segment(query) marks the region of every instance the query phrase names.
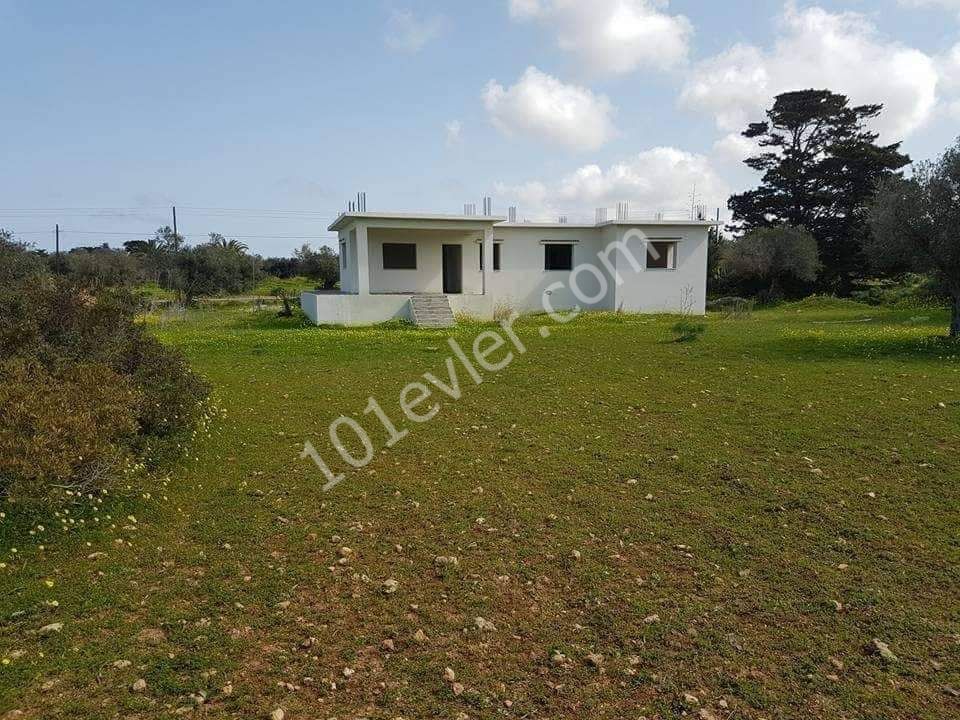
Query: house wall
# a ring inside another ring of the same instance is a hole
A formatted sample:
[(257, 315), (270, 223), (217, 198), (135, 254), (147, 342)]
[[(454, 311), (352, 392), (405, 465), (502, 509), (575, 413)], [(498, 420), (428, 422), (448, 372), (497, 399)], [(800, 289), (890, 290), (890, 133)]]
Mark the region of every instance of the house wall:
[(602, 232), (596, 228), (548, 228), (494, 227), (494, 242), (501, 241), (501, 270), (492, 272), (491, 285), (497, 307), (508, 307), (520, 312), (544, 311), (544, 292), (548, 293), (550, 306), (555, 310), (570, 309), (577, 305), (587, 309), (610, 309), (612, 300), (603, 290), (609, 286), (610, 275), (602, 266), (598, 268), (604, 280), (589, 272), (582, 271), (576, 272), (576, 284), (587, 301), (581, 301), (573, 294), (572, 271), (548, 271), (544, 269), (544, 245), (551, 241), (573, 243), (573, 267), (583, 264), (595, 264), (597, 254), (602, 246)]
[[(552, 310), (568, 310), (578, 305), (587, 310), (616, 310), (628, 312), (677, 312), (685, 310), (703, 315), (706, 301), (707, 226), (657, 225), (582, 227), (545, 227), (501, 224), (494, 227), (494, 241), (501, 246), (501, 269), (489, 272), (488, 295), (481, 295), (483, 284), (479, 263), (480, 231), (398, 228), (368, 228), (370, 286), (371, 296), (304, 293), (303, 308), (312, 321), (323, 324), (368, 324), (409, 316), (408, 299), (413, 292), (442, 292), (442, 244), (455, 242), (463, 247), (463, 295), (448, 295), (453, 311), (490, 319), (498, 311), (536, 312), (545, 310), (543, 299), (546, 292)], [(417, 270), (383, 270), (382, 251), (383, 242), (411, 242), (417, 245)], [(646, 269), (646, 242), (661, 240), (676, 241), (676, 267), (668, 269)], [(544, 245), (552, 241), (573, 243), (573, 271), (544, 271)], [(347, 250), (347, 267), (340, 285), (344, 293), (357, 292), (356, 230), (340, 231)], [(598, 257), (617, 240), (625, 243), (626, 250), (640, 266), (636, 270), (622, 250), (613, 251), (606, 265)], [(622, 282), (619, 286), (607, 265), (614, 267)], [(575, 283), (583, 297), (578, 298), (573, 289)]]
[(410, 295), (397, 294), (379, 295), (354, 295), (335, 293), (302, 292), (301, 297), (301, 307), (309, 319), (316, 325), (370, 325), (394, 319), (410, 319), (409, 301)]
[[(617, 226), (618, 240), (624, 241), (627, 249), (642, 267), (638, 272), (621, 252), (616, 255), (616, 270), (623, 280), (622, 284), (616, 287), (613, 301), (614, 309), (629, 312), (673, 312), (688, 311), (694, 314), (705, 313), (708, 227), (698, 226), (678, 226), (658, 225), (637, 227), (642, 234)], [(646, 241), (677, 240), (675, 269), (646, 269)]]
[[(482, 293), (482, 275), (479, 269), (479, 234), (475, 232), (461, 233), (430, 230), (368, 228), (370, 283), (370, 293), (420, 292), (425, 293), (442, 293), (442, 244), (457, 244), (462, 246), (462, 263), (463, 293)], [(417, 268), (410, 270), (384, 269), (382, 247), (384, 243), (412, 243), (416, 244)]]

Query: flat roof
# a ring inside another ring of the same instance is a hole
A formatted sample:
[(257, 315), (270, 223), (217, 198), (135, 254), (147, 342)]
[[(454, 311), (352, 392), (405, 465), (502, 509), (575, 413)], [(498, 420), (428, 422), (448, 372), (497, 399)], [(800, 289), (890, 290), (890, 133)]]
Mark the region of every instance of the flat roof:
[(328, 231), (336, 231), (358, 220), (394, 220), (446, 222), (464, 224), (498, 224), (507, 218), (500, 216), (440, 214), (399, 212), (351, 212), (342, 214), (328, 227)]
[(709, 227), (719, 224), (714, 220), (706, 220), (639, 218), (624, 220), (609, 220), (596, 223), (523, 222), (506, 222), (506, 218), (501, 216), (468, 215), (398, 212), (350, 212), (340, 214), (336, 220), (328, 227), (328, 231), (337, 231), (358, 220), (387, 220), (437, 222), (475, 226), (480, 225), (495, 225), (502, 228), (586, 229), (610, 226), (686, 226)]

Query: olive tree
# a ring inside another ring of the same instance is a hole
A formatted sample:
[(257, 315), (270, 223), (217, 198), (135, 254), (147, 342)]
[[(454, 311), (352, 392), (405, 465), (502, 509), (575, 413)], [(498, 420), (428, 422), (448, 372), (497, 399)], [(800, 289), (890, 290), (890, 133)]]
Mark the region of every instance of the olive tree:
[(871, 208), (872, 237), (865, 246), (868, 257), (876, 268), (886, 270), (910, 270), (933, 275), (951, 299), (950, 337), (960, 337), (960, 137), (957, 142), (934, 162), (915, 164), (911, 178), (892, 177), (881, 184)]
[(735, 241), (723, 246), (722, 259), (725, 270), (735, 277), (744, 278), (756, 278), (769, 284), (768, 295), (772, 298), (780, 295), (780, 283), (789, 278), (810, 282), (816, 279), (820, 267), (816, 239), (804, 228), (787, 225), (753, 229)]

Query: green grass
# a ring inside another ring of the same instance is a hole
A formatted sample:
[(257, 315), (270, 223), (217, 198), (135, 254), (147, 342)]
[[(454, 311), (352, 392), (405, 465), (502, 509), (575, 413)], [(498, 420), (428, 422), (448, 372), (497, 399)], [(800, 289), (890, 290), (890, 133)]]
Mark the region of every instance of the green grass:
[(275, 288), (279, 287), (285, 290), (293, 297), (299, 297), (300, 292), (314, 289), (317, 285), (317, 281), (302, 277), (296, 277), (284, 279), (273, 277), (265, 277), (259, 282), (251, 293), (252, 295), (261, 296), (271, 296)]
[[(212, 433), (197, 437), (186, 460), (168, 473), (113, 488), (100, 505), (82, 502), (66, 517), (27, 517), (8, 506), (0, 531), (0, 658), (0, 714), (18, 708), (32, 718), (169, 717), (204, 691), (206, 716), (252, 718), (282, 706), (289, 718), (681, 717), (685, 692), (722, 718), (943, 718), (957, 715), (960, 663), (960, 348), (944, 340), (945, 312), (892, 311), (846, 303), (807, 301), (729, 321), (712, 315), (697, 342), (673, 343), (674, 318), (593, 314), (539, 336), (540, 316), (517, 325), (528, 352), (478, 386), (463, 378), (463, 396), (422, 426), (403, 421), (396, 402), (400, 388), (425, 372), (444, 373), (446, 333), (398, 326), (326, 330), (238, 307), (190, 311), (183, 320), (149, 320), (160, 338), (181, 348), (212, 384), (226, 415)], [(319, 470), (297, 455), (308, 438), (337, 472), (348, 469), (331, 448), (326, 426), (342, 412), (360, 419), (377, 443), (376, 459), (327, 494)], [(380, 450), (386, 435), (364, 410), (370, 395), (410, 434), (390, 449)], [(890, 664), (865, 649), (874, 637), (887, 642), (900, 661)], [(465, 347), (483, 327), (462, 324), (453, 333)], [(442, 676), (448, 666), (465, 689), (458, 697)], [(156, 645), (138, 635), (144, 628), (164, 631)], [(41, 637), (38, 628), (62, 621), (63, 632)], [(587, 653), (603, 654), (602, 671), (583, 661)], [(395, 594), (381, 591), (388, 577), (400, 582)], [(458, 558), (438, 573), (435, 557)], [(353, 550), (346, 564), (337, 564), (343, 545)], [(140, 677), (149, 685), (141, 694), (129, 688)], [(555, 649), (568, 658), (557, 666), (548, 659)], [(477, 630), (478, 615), (497, 629)]]

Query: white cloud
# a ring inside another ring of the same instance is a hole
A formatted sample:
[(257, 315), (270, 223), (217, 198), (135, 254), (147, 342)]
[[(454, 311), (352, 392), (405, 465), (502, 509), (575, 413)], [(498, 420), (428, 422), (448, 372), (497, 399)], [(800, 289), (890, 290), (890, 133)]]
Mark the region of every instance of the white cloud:
[(614, 74), (628, 73), (640, 67), (667, 69), (683, 64), (686, 60), (693, 28), (689, 20), (683, 15), (670, 15), (667, 11), (668, 0), (526, 0), (509, 0), (510, 15), (514, 20), (539, 22), (555, 34), (558, 47), (574, 54), (593, 71)]
[(415, 53), (421, 50), (426, 44), (440, 35), (444, 28), (445, 22), (442, 17), (436, 16), (422, 18), (414, 15), (412, 11), (403, 9), (393, 9), (387, 22), (386, 33), (384, 39), (388, 48), (398, 52)]
[(740, 163), (747, 158), (756, 154), (762, 149), (755, 139), (745, 137), (739, 133), (728, 133), (714, 144), (714, 154), (719, 161), (726, 163)]
[(851, 12), (832, 13), (818, 7), (798, 9), (793, 2), (788, 2), (781, 20), (780, 34), (772, 47), (766, 49), (740, 44), (704, 61), (693, 69), (681, 94), (681, 103), (688, 107), (712, 112), (721, 131), (742, 131), (750, 121), (759, 121), (775, 95), (786, 91), (810, 88), (828, 89), (848, 95), (855, 104), (883, 102), (884, 110), (874, 126), (888, 139), (898, 140), (918, 130), (931, 116), (935, 108), (938, 70), (934, 59), (925, 53), (880, 36), (875, 27), (862, 15)]
[(540, 138), (577, 150), (592, 150), (598, 148), (614, 136), (616, 131), (612, 119), (614, 108), (605, 95), (596, 95), (587, 88), (567, 84), (530, 66), (514, 85), (506, 89), (495, 80), (489, 81), (482, 94), (484, 105), (494, 125), (508, 136), (524, 134)]
[(496, 194), (506, 202), (519, 204), (520, 215), (549, 217), (565, 214), (592, 217), (594, 208), (615, 206), (620, 201), (629, 202), (632, 211), (676, 211), (690, 208), (692, 193), (696, 187), (697, 203), (704, 203), (711, 207), (724, 206), (730, 189), (717, 173), (707, 157), (670, 147), (656, 147), (605, 168), (595, 164), (586, 165), (551, 183), (533, 180), (517, 185), (498, 184)]
[(445, 123), (444, 127), (445, 131), (446, 143), (448, 147), (458, 145), (462, 140), (462, 123), (458, 120), (452, 120)]

